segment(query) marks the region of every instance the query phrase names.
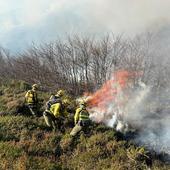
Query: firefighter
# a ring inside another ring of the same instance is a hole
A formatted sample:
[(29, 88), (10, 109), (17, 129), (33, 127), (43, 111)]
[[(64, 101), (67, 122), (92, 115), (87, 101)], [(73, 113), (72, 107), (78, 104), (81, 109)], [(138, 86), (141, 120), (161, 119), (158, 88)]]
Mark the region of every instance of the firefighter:
[(64, 90), (59, 90), (56, 95), (51, 95), (50, 99), (49, 100), (46, 104), (46, 110), (50, 110), (52, 104), (58, 103), (62, 101), (62, 97), (64, 96), (65, 92)]
[(37, 84), (33, 84), (32, 87), (32, 89), (28, 91), (27, 92), (25, 96), (25, 101), (26, 105), (29, 109), (29, 110), (33, 116), (37, 116), (38, 114), (38, 96), (37, 94), (38, 86)]
[(55, 130), (59, 129), (57, 130), (63, 131), (64, 129), (62, 128), (63, 124), (63, 123), (65, 119), (68, 115), (68, 113), (66, 109), (68, 104), (68, 100), (66, 99), (62, 101), (60, 100), (56, 100), (56, 103), (51, 104), (50, 108), (46, 109), (43, 114), (43, 116), (48, 127), (53, 128)]
[(79, 132), (83, 130), (83, 131), (87, 131), (89, 127), (90, 124), (89, 113), (86, 108), (86, 102), (82, 100), (81, 102), (80, 100), (79, 106), (76, 110), (76, 112), (74, 116), (74, 120), (75, 126), (72, 130), (70, 134), (72, 137), (76, 136)]

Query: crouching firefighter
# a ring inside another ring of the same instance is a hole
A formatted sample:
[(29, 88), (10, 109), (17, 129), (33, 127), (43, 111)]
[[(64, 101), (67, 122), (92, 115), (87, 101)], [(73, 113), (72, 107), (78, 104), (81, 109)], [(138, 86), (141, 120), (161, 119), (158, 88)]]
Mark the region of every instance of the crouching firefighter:
[(68, 102), (67, 100), (63, 100), (63, 102), (60, 100), (56, 100), (56, 103), (51, 103), (51, 104), (50, 108), (48, 105), (47, 107), (43, 114), (43, 116), (48, 127), (52, 128), (54, 131), (58, 130), (62, 132), (64, 131), (63, 126), (64, 121), (67, 116), (68, 116), (68, 112), (66, 110), (66, 106)]
[(56, 95), (51, 95), (50, 99), (47, 101), (46, 106), (46, 110), (50, 110), (51, 105), (59, 102), (60, 104), (62, 100), (62, 98), (65, 94), (65, 91), (63, 90), (59, 90)]
[(34, 116), (37, 116), (38, 114), (38, 96), (37, 94), (38, 86), (37, 84), (33, 84), (32, 87), (32, 89), (28, 91), (27, 92), (25, 96), (25, 101), (26, 105), (29, 109), (30, 113)]
[(89, 113), (86, 108), (86, 103), (85, 101), (81, 101), (79, 104), (79, 106), (76, 110), (76, 112), (74, 116), (74, 120), (75, 126), (72, 130), (70, 134), (73, 137), (77, 135), (80, 131), (84, 131), (86, 133), (89, 129), (90, 122), (91, 122), (89, 118)]

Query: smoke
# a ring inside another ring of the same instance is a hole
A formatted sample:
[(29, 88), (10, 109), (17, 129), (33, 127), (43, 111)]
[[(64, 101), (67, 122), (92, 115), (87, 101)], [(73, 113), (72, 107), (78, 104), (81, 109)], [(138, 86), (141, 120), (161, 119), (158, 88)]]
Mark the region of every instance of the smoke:
[(169, 103), (168, 98), (166, 98), (165, 89), (160, 91), (161, 95), (160, 97), (159, 94), (155, 94), (154, 90), (150, 88), (150, 92), (148, 94), (147, 98), (142, 102), (140, 106), (141, 110), (137, 110), (137, 112), (132, 114), (132, 116), (135, 115), (139, 117), (138, 121), (140, 126), (139, 136), (135, 139), (137, 143), (142, 144), (144, 144), (149, 148), (153, 149), (158, 152), (163, 152), (169, 154), (170, 154), (170, 111), (168, 107)]
[[(137, 144), (145, 145), (147, 148), (152, 149), (158, 152), (162, 152), (170, 154), (170, 107), (169, 109), (170, 100), (168, 101), (169, 90), (165, 89), (161, 89), (158, 94), (153, 86), (144, 84), (140, 79), (140, 74), (132, 73), (125, 71), (121, 71), (114, 73), (113, 77), (101, 87), (98, 91), (93, 94), (91, 94), (91, 98), (89, 100), (89, 109), (91, 114), (91, 118), (93, 121), (106, 123), (106, 125), (114, 128), (118, 131), (125, 133), (125, 134), (132, 131), (136, 131), (137, 133), (134, 140)], [(135, 84), (132, 78), (138, 78)]]
[[(75, 33), (102, 35), (107, 32), (112, 32), (115, 34), (121, 34), (123, 33), (128, 36), (133, 36), (142, 32), (160, 30), (165, 27), (169, 30), (170, 12), (170, 0), (163, 1), (161, 0), (136, 0), (138, 1), (130, 0), (91, 0), (75, 0), (74, 2), (69, 0), (32, 0), (14, 0), (12, 1), (8, 0), (4, 1), (0, 0), (1, 14), (0, 20), (1, 28), (0, 43), (4, 46), (13, 50), (14, 51), (18, 51), (19, 49), (23, 49), (32, 41), (39, 43), (53, 41), (59, 36), (62, 37), (66, 33), (70, 34)], [(164, 37), (166, 40), (167, 36)]]

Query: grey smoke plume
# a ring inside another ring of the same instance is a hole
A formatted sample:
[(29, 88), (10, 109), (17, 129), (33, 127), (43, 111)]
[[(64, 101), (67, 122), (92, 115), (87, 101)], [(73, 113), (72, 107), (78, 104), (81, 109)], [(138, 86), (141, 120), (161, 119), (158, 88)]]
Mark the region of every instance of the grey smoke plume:
[(136, 138), (136, 142), (140, 144), (144, 144), (149, 148), (151, 148), (158, 152), (164, 152), (168, 154), (170, 154), (170, 115), (169, 102), (170, 102), (166, 96), (167, 94), (166, 90), (162, 90), (161, 92), (161, 96), (157, 96), (154, 92), (152, 88), (151, 90), (144, 102), (145, 103), (141, 103), (140, 109), (135, 113), (132, 115), (136, 114), (140, 123), (139, 136)]
[[(158, 152), (164, 152), (170, 155), (170, 109), (169, 105), (170, 103), (170, 99), (168, 102), (169, 91), (166, 89), (161, 90), (158, 94), (153, 87), (149, 85), (145, 85), (143, 82), (139, 81), (137, 85), (131, 86), (127, 89), (121, 92), (116, 98), (116, 100), (120, 100), (122, 103), (122, 99), (126, 101), (122, 106), (117, 105), (115, 101), (111, 101), (107, 104), (108, 108), (104, 112), (100, 112), (100, 106), (95, 108), (91, 108), (91, 111), (94, 112), (91, 116), (93, 121), (98, 121), (102, 122), (111, 127), (113, 127), (117, 130), (126, 133), (129, 131), (136, 131), (137, 135), (134, 140), (137, 144), (145, 145), (147, 148), (152, 149)], [(125, 98), (128, 97), (128, 100)]]

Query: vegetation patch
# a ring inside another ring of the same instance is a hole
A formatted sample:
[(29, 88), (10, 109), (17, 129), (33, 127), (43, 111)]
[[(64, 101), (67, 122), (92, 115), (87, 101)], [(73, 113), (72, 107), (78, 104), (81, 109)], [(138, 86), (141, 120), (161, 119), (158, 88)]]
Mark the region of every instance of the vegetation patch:
[[(153, 154), (143, 147), (139, 147), (131, 142), (126, 140), (123, 134), (117, 132), (113, 129), (101, 124), (95, 124), (91, 125), (88, 134), (82, 132), (77, 136), (73, 138), (69, 134), (73, 126), (73, 115), (71, 115), (64, 121), (65, 128), (65, 132), (55, 131), (52, 130), (47, 127), (42, 116), (40, 117), (24, 116), (24, 114), (17, 115), (9, 114), (9, 113), (0, 117), (0, 169), (5, 170), (36, 170), (43, 169), (41, 170), (70, 169), (78, 169), (87, 170), (91, 169), (108, 170), (125, 170), (129, 169), (142, 170), (146, 169), (157, 170), (166, 170), (170, 169), (170, 165), (166, 164), (155, 154)], [(15, 108), (17, 105), (14, 100), (23, 96), (24, 92), (22, 91), (25, 87), (23, 84), (20, 92), (17, 91), (15, 96), (11, 95), (13, 86), (6, 90), (2, 87), (2, 92), (6, 96), (0, 96), (0, 101)], [(44, 96), (48, 97), (49, 93), (43, 93)]]

